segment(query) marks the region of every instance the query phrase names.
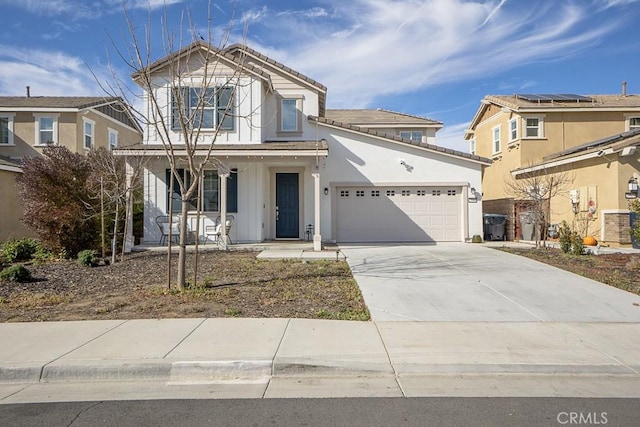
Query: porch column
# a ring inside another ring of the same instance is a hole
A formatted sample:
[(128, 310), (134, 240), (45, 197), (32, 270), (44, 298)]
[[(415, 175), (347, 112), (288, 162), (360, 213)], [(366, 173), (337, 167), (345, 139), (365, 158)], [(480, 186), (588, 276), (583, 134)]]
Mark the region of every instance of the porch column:
[(133, 234), (133, 199), (132, 189), (133, 181), (133, 168), (127, 159), (125, 163), (126, 167), (126, 196), (125, 211), (126, 235), (123, 244), (127, 253), (131, 252), (135, 242)]
[(221, 229), (221, 237), (222, 247), (225, 251), (227, 248), (226, 227), (227, 205), (227, 179), (229, 176), (229, 172), (227, 168), (223, 166), (224, 172), (219, 173), (220, 185), (220, 207)]
[(320, 231), (321, 222), (320, 217), (320, 173), (315, 171), (312, 175), (314, 182), (314, 228), (313, 245), (314, 251), (322, 251), (322, 239)]

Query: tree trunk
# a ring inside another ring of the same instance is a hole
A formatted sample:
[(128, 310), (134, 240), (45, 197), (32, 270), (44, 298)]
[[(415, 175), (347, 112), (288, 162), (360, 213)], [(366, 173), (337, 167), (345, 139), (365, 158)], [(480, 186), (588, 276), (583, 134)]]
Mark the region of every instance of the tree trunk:
[(180, 290), (185, 289), (186, 279), (186, 253), (187, 231), (189, 201), (187, 197), (183, 196), (181, 207), (181, 217), (179, 223), (179, 248), (177, 285)]
[(113, 229), (112, 248), (112, 254), (111, 259), (112, 265), (116, 263), (117, 243), (119, 216), (119, 210), (120, 206), (118, 202), (116, 202), (115, 213), (114, 225)]

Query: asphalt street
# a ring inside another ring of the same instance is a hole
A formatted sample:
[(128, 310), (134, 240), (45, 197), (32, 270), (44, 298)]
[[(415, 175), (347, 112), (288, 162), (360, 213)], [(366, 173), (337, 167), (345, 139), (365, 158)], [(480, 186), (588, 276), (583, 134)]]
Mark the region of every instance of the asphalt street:
[(582, 425), (631, 426), (637, 425), (640, 418), (640, 407), (638, 400), (628, 399), (514, 398), (360, 398), (350, 399), (192, 400), (86, 402), (6, 405), (0, 405), (0, 417), (4, 425), (17, 427), (98, 426), (206, 426), (358, 426), (496, 426), (509, 427)]

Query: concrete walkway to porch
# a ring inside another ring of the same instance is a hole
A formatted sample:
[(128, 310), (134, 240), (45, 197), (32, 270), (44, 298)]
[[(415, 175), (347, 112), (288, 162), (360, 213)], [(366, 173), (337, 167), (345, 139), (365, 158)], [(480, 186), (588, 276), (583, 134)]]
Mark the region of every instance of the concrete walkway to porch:
[[(232, 251), (253, 251), (260, 252), (257, 256), (258, 259), (291, 259), (314, 260), (345, 260), (346, 258), (337, 245), (326, 245), (322, 251), (313, 251), (313, 242), (293, 240), (291, 241), (266, 241), (258, 243), (249, 243), (229, 244), (227, 250)], [(161, 246), (154, 242), (150, 244), (143, 244), (134, 247), (133, 251), (167, 251), (167, 245)], [(203, 251), (222, 250), (222, 248), (215, 243), (203, 244), (198, 245), (198, 251)], [(187, 252), (195, 252), (195, 245), (187, 245)], [(177, 253), (178, 247), (174, 244), (171, 251)]]

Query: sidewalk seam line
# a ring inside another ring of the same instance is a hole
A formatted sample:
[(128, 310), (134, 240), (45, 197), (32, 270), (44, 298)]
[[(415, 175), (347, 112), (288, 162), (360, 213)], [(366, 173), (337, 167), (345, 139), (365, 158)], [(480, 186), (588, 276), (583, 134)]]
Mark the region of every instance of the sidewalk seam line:
[(275, 374), (275, 359), (281, 347), (290, 325), (292, 319), (290, 318), (289, 318), (286, 325), (282, 335), (275, 352), (272, 359), (271, 370), (271, 376), (273, 377)]
[(401, 392), (403, 397), (407, 397), (404, 389), (399, 381), (399, 376), (397, 371), (391, 360), (389, 352), (383, 338), (377, 322), (373, 321), (375, 327), (384, 349), (388, 360), (391, 367), (394, 373), (394, 379), (399, 388)]
[(203, 318), (199, 324), (198, 324), (186, 335), (172, 348), (163, 356), (162, 355), (162, 359), (166, 359), (168, 355), (172, 352), (180, 345), (198, 329), (207, 319), (208, 318)]
[(44, 373), (44, 369), (51, 364), (59, 360), (65, 356), (81, 348), (103, 336), (108, 333), (115, 330), (120, 327), (126, 323), (130, 320), (125, 320), (120, 323), (104, 332), (94, 337), (80, 345), (64, 353), (50, 361), (42, 365), (39, 378), (38, 383), (42, 383), (42, 377)]

